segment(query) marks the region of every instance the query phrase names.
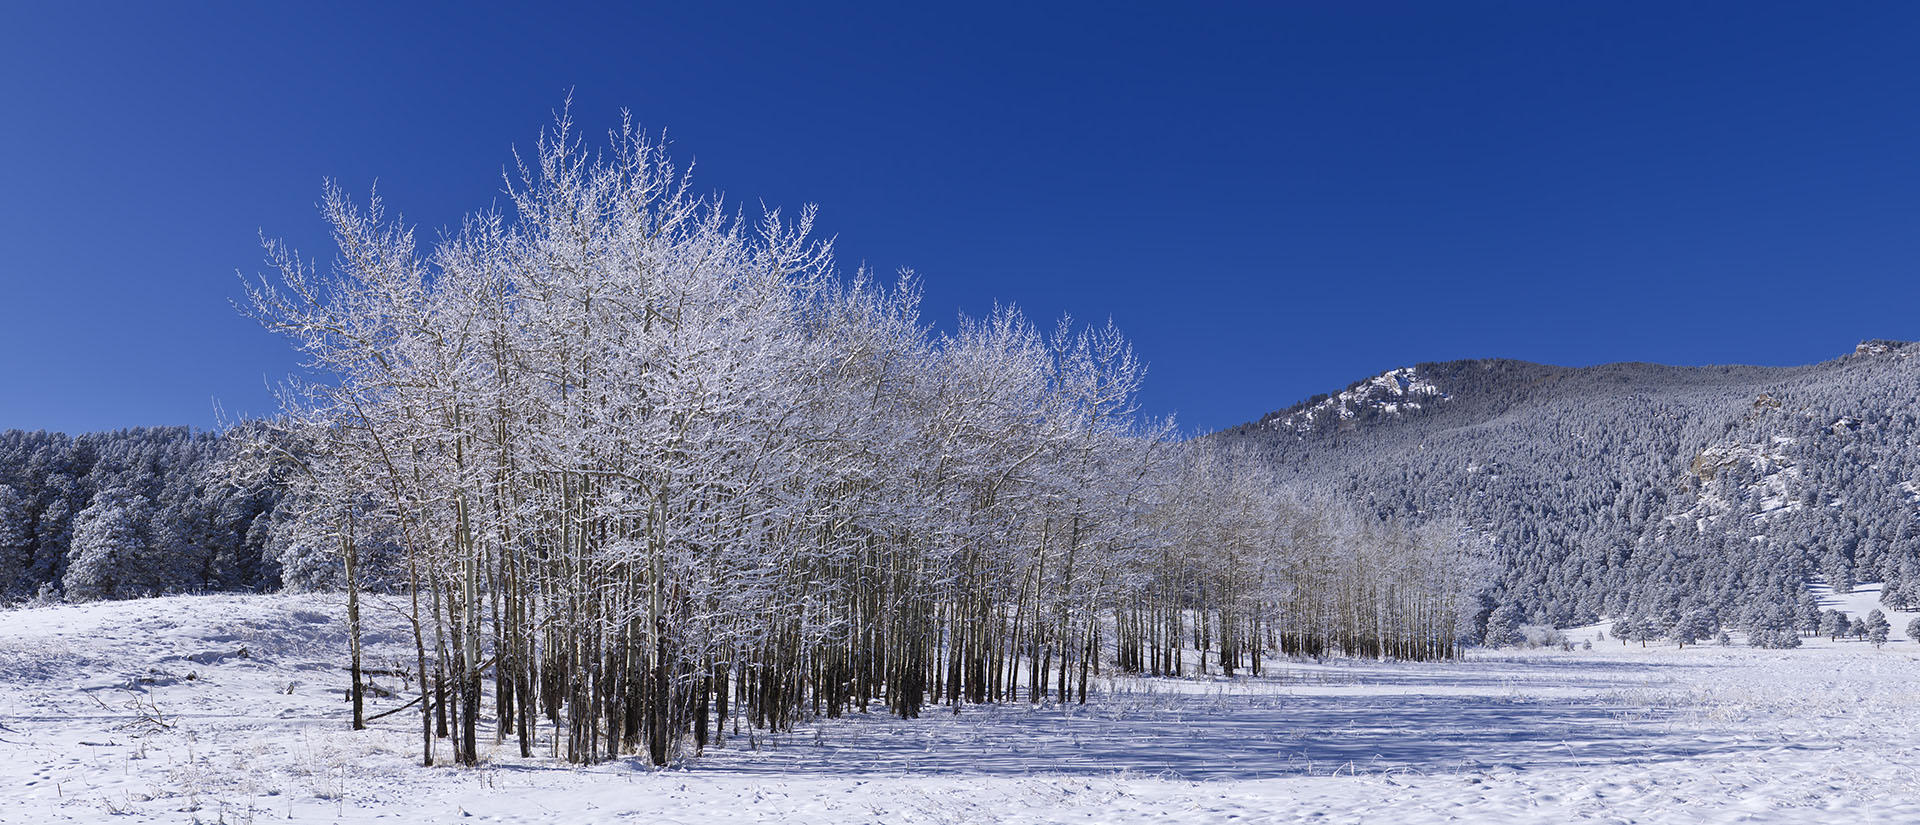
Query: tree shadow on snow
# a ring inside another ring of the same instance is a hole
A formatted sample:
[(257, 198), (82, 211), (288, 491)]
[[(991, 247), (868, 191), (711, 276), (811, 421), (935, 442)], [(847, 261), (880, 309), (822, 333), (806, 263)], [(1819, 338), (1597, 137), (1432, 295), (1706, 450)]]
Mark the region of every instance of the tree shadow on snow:
[[(923, 719), (902, 721), (877, 712), (827, 721), (749, 750), (741, 737), (690, 767), (694, 770), (742, 774), (831, 773), (892, 773), (982, 775), (1106, 775), (1121, 771), (1193, 780), (1239, 780), (1341, 772), (1415, 771), (1425, 773), (1673, 761), (1795, 745), (1744, 740), (1696, 719), (1689, 708), (1649, 706), (1631, 693), (1548, 700), (1510, 696), (1404, 692), (1426, 681), (1401, 672), (1354, 672), (1359, 682), (1399, 687), (1401, 694), (1320, 695), (1253, 692), (1236, 695), (1121, 694), (1100, 696), (1085, 706), (1060, 708), (1022, 704), (966, 706), (957, 717), (944, 707), (930, 707)], [(1501, 682), (1499, 674), (1475, 675), (1469, 670), (1433, 676), (1433, 684), (1459, 686), (1485, 679)], [(1595, 662), (1582, 662), (1584, 671), (1563, 684), (1608, 688), (1614, 680), (1592, 672)], [(1620, 684), (1646, 687), (1645, 678)]]

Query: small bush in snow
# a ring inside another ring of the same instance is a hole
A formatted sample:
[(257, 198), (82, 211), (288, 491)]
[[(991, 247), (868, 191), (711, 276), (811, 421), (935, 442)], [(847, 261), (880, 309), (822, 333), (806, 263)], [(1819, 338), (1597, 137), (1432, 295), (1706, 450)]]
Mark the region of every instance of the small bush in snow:
[(1570, 649), (1568, 641), (1563, 633), (1557, 629), (1550, 626), (1527, 624), (1517, 628), (1516, 634), (1525, 646), (1531, 648), (1554, 646), (1560, 646)]
[(41, 607), (58, 603), (63, 600), (63, 595), (53, 582), (43, 582), (33, 597), (26, 602), (26, 606), (33, 607)]

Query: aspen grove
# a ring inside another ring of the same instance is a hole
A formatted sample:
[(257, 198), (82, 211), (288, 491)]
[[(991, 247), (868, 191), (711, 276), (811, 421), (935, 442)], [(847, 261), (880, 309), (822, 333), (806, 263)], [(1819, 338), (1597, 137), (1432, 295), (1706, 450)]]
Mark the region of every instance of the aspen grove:
[[(382, 589), (406, 609), (413, 627), (422, 761), (433, 765), (441, 738), (458, 764), (476, 764), (481, 734), (584, 764), (639, 753), (656, 765), (691, 757), (747, 729), (782, 730), (809, 716), (881, 711), (914, 718), (932, 705), (1025, 701), (1086, 702), (1089, 678), (1105, 669), (1157, 675), (1260, 673), (1263, 656), (1331, 654), (1424, 659), (1448, 657), (1476, 616), (1484, 551), (1457, 525), (1384, 523), (1331, 500), (1284, 488), (1259, 462), (1143, 418), (1135, 402), (1145, 369), (1113, 325), (1039, 327), (1010, 307), (939, 333), (919, 319), (917, 282), (837, 272), (830, 242), (813, 238), (814, 210), (747, 220), (714, 197), (696, 194), (659, 141), (623, 122), (604, 150), (587, 151), (564, 115), (508, 173), (506, 209), (475, 214), (422, 251), (411, 230), (329, 184), (322, 205), (338, 251), (324, 269), (268, 241), (269, 276), (250, 282), (246, 311), (296, 345), (311, 372), (251, 454), (274, 463), (307, 546), (342, 567), (354, 640), (363, 590)], [(351, 649), (355, 727), (366, 723), (358, 641)]]

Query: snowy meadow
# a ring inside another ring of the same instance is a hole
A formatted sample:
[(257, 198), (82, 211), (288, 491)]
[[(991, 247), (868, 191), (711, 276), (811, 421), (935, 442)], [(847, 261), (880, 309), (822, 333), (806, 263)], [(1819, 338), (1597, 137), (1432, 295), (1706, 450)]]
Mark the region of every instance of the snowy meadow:
[(1603, 642), (1581, 649), (1601, 628), (1570, 630), (1575, 650), (1477, 651), (1445, 664), (1273, 658), (1261, 678), (1095, 678), (1087, 705), (1016, 702), (931, 708), (918, 720), (874, 712), (808, 720), (778, 734), (732, 729), (704, 757), (656, 769), (642, 756), (580, 766), (554, 754), (551, 727), (538, 730), (536, 757), (525, 761), (483, 727), (478, 766), (420, 768), (412, 714), (377, 715), (404, 705), (410, 692), (382, 664), (405, 662), (410, 643), (399, 613), (370, 603), (365, 637), (373, 684), (369, 731), (348, 730), (342, 601), (336, 595), (178, 597), (23, 608), (0, 614), (0, 822), (188, 821), (737, 822), (1705, 822), (1912, 821), (1920, 812), (1908, 686), (1920, 678), (1920, 645), (1809, 638), (1799, 650)]

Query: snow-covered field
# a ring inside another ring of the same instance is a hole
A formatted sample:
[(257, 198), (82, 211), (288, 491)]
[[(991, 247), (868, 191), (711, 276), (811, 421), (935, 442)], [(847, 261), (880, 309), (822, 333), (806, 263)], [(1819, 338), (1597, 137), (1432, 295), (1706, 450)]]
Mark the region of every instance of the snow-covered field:
[[(770, 740), (739, 734), (700, 762), (661, 771), (631, 761), (578, 769), (550, 759), (522, 760), (505, 746), (480, 769), (417, 766), (415, 716), (403, 711), (358, 734), (347, 731), (339, 603), (325, 596), (198, 596), (0, 611), (0, 822), (704, 822), (1742, 822), (1920, 822), (1920, 646), (1903, 639), (1878, 650), (1863, 642), (1812, 640), (1796, 651), (1597, 642), (1592, 650), (1484, 653), (1447, 665), (1277, 662), (1264, 680), (1106, 680), (1086, 707), (972, 706), (904, 723), (879, 714), (824, 721)], [(376, 661), (410, 652), (388, 614), (373, 645)], [(404, 700), (378, 699), (374, 712)]]

